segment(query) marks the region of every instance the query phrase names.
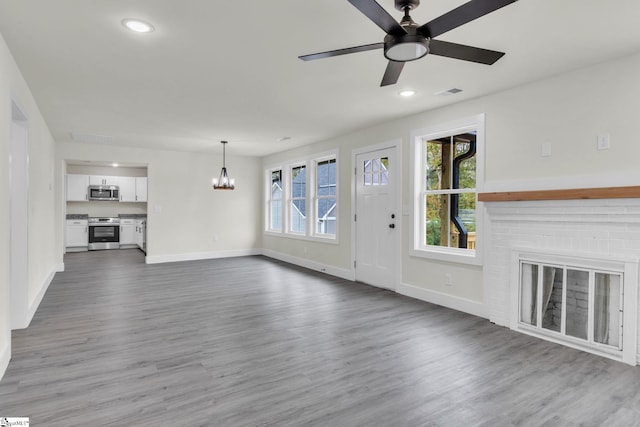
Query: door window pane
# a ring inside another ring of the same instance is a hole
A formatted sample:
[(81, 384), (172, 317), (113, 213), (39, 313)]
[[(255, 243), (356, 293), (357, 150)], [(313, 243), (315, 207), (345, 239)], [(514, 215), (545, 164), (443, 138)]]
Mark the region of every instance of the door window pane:
[(389, 163), (387, 157), (383, 157), (364, 161), (363, 170), (364, 186), (383, 186), (388, 185), (389, 171)]

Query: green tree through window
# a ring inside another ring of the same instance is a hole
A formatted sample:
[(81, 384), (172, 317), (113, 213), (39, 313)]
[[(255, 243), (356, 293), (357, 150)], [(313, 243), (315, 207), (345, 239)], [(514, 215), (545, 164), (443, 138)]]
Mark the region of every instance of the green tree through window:
[(425, 141), (425, 154), (426, 180), (423, 193), (426, 216), (424, 244), (432, 246), (436, 246), (469, 249), (475, 249), (476, 213), (476, 138), (475, 131)]

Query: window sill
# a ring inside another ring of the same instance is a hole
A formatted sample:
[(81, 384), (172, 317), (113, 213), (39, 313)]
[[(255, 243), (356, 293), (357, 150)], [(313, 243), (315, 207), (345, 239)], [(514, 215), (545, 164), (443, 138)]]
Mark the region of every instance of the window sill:
[(297, 234), (280, 232), (268, 231), (264, 231), (264, 235), (268, 236), (300, 240), (319, 242), (330, 244), (338, 244), (339, 242), (337, 236), (327, 237), (317, 235), (309, 236), (301, 234)]
[(474, 250), (465, 250), (464, 252), (455, 249), (437, 248), (425, 248), (415, 249), (415, 248), (410, 251), (410, 255), (414, 257), (464, 264), (475, 265), (482, 266), (482, 260), (478, 251)]

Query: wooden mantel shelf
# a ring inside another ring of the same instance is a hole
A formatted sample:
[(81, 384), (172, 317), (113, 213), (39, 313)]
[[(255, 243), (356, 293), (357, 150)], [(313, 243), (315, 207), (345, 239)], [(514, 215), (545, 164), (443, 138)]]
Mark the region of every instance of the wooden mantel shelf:
[(630, 186), (626, 187), (581, 188), (577, 189), (545, 190), (524, 191), (510, 192), (502, 192), (478, 193), (478, 200), (482, 202), (526, 201), (557, 200), (597, 199), (640, 198), (640, 186)]

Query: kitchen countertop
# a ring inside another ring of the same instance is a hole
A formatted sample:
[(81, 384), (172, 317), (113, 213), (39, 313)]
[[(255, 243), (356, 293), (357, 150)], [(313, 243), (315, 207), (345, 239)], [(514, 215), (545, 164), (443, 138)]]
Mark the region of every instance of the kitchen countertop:
[[(148, 215), (144, 214), (118, 214), (119, 219), (120, 218), (127, 219), (146, 219)], [(65, 219), (72, 220), (77, 220), (88, 219), (89, 215), (87, 214), (67, 214)]]

